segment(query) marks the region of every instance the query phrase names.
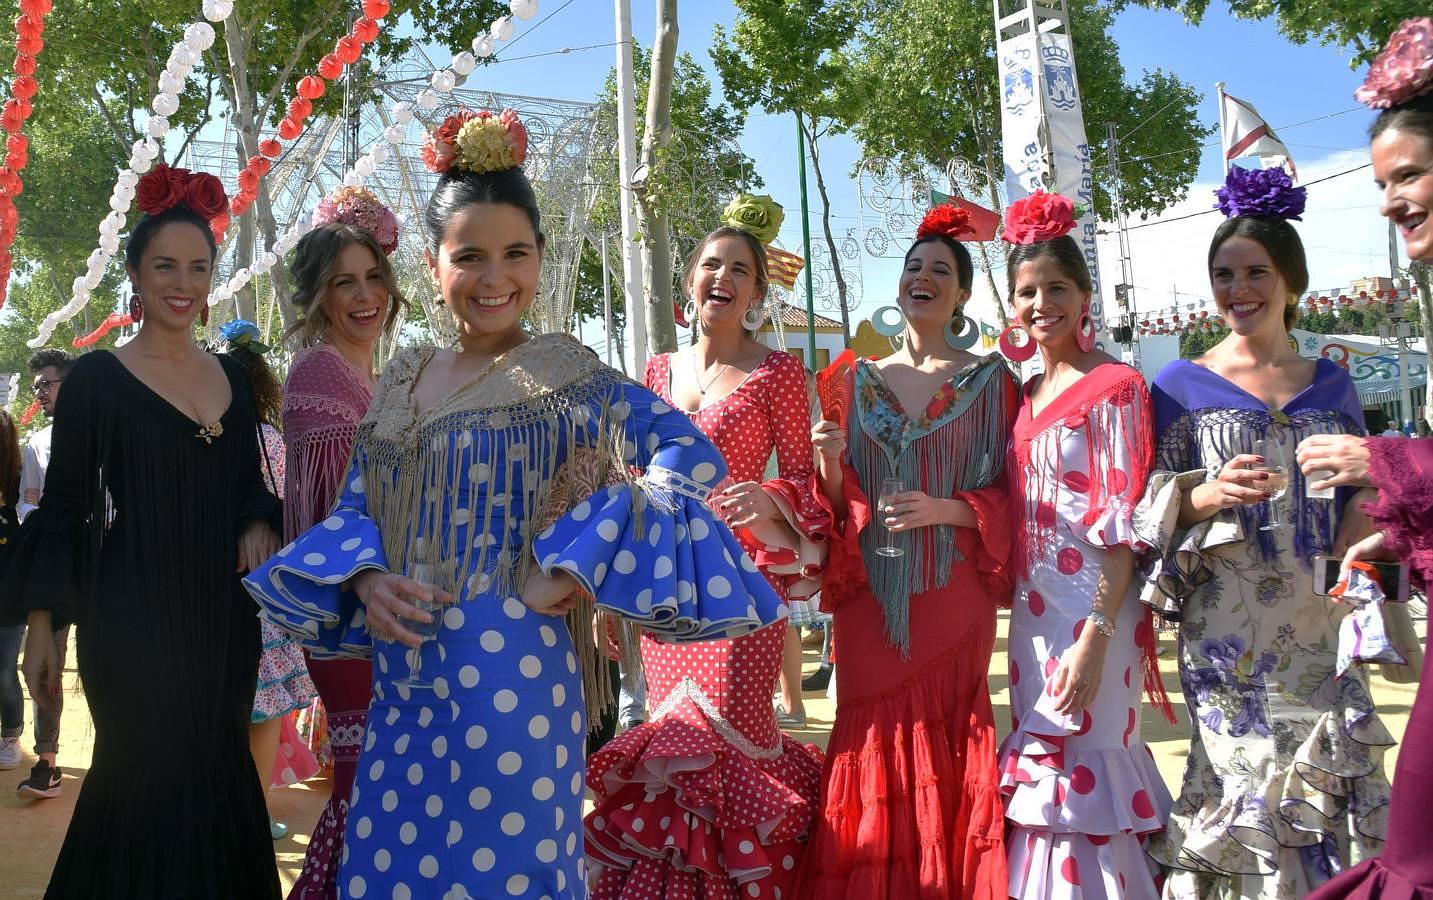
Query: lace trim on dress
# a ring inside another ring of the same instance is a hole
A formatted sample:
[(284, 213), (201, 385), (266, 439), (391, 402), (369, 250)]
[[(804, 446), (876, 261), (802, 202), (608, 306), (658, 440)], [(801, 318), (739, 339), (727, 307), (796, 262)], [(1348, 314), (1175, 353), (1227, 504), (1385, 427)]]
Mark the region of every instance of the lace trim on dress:
[(717, 707), (692, 678), (684, 676), (673, 688), (652, 714), (652, 721), (658, 721), (671, 713), (684, 701), (689, 701), (698, 708), (709, 721), (715, 731), (749, 758), (768, 760), (779, 758), (783, 750), (779, 732), (776, 745), (768, 748), (759, 746), (747, 738), (721, 715)]

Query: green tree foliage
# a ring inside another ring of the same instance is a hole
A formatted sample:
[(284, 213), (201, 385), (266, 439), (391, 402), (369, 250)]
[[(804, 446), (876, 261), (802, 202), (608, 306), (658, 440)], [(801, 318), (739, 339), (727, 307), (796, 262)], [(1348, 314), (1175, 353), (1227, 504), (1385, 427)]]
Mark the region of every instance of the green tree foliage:
[[(1003, 172), (998, 70), (994, 55), (995, 35), (990, 6), (937, 0), (867, 0), (868, 32), (854, 61), (864, 103), (852, 125), (866, 155), (894, 157), (911, 168), (943, 168), (954, 156), (968, 160), (999, 176)], [(1108, 218), (1112, 206), (1105, 172), (1104, 123), (1115, 122), (1121, 142), (1122, 193), (1127, 211), (1148, 216), (1184, 198), (1198, 167), (1202, 143), (1215, 126), (1198, 121), (1197, 110), (1202, 94), (1174, 75), (1160, 70), (1145, 72), (1137, 82), (1129, 83), (1110, 31), (1115, 13), (1110, 7), (1092, 0), (1070, 0), (1067, 5), (1086, 129), (1093, 146), (1096, 213)], [(998, 208), (998, 198), (986, 198)]]
[[(736, 147), (744, 125), (744, 115), (712, 99), (712, 82), (690, 53), (679, 53), (675, 63), (671, 116), (676, 138), (662, 154), (657, 170), (649, 180), (649, 190), (659, 191), (669, 211), (669, 226), (678, 282), (685, 257), (701, 237), (717, 226), (721, 211), (736, 192), (761, 186), (752, 161)], [(588, 226), (593, 235), (608, 234), (607, 244), (615, 322), (619, 324), (626, 318), (623, 306), (617, 138), (616, 71), (610, 72), (599, 97), (597, 134), (593, 144), (598, 150), (591, 169), (596, 195)], [(600, 236), (585, 246), (581, 257), (575, 307), (584, 318), (601, 317), (604, 309)], [(650, 73), (650, 52), (634, 46), (635, 104), (638, 123), (644, 119)]]
[[(1369, 62), (1380, 50), (1387, 39), (1404, 19), (1429, 15), (1427, 0), (1248, 0), (1228, 0), (1227, 7), (1235, 17), (1253, 20), (1274, 17), (1281, 33), (1297, 44), (1312, 41), (1353, 50), (1350, 66), (1356, 68)], [(1191, 24), (1200, 24), (1209, 7), (1209, 0), (1118, 0), (1116, 9), (1129, 5), (1176, 10)]]
[(846, 339), (850, 338), (848, 293), (830, 220), (830, 202), (820, 158), (822, 138), (846, 131), (868, 98), (857, 92), (848, 53), (860, 23), (860, 5), (854, 0), (734, 0), (739, 13), (730, 35), (718, 24), (710, 53), (721, 75), (727, 99), (740, 109), (754, 108), (794, 114), (805, 141), (822, 207), (822, 224), (837, 291), (838, 306)]

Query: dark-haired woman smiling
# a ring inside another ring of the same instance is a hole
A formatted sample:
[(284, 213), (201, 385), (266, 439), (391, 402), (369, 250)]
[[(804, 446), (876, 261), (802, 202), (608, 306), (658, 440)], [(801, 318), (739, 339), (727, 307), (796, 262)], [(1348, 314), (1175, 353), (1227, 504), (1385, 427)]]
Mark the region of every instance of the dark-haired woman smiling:
[[(160, 166), (143, 178), (137, 191), (144, 214), (129, 238), (125, 256), (140, 333), (120, 350), (84, 355), (66, 376), (43, 499), (19, 531), (0, 577), (0, 609), (6, 617), (28, 616), (31, 634), (50, 635), (55, 626), (75, 622), (79, 670), (95, 726), (94, 755), (46, 896), (52, 898), (277, 897), (279, 887), (260, 782), (249, 756), (247, 735), (260, 651), (258, 622), (237, 575), (267, 559), (276, 546), (277, 504), (261, 481), (255, 413), (245, 374), (239, 363), (201, 351), (192, 338), (193, 323), (207, 303), (216, 251), (209, 220), (227, 206), (217, 178)], [(30, 640), (26, 655), (54, 653), (53, 642)], [(155, 180), (167, 180), (169, 190), (148, 191)]]

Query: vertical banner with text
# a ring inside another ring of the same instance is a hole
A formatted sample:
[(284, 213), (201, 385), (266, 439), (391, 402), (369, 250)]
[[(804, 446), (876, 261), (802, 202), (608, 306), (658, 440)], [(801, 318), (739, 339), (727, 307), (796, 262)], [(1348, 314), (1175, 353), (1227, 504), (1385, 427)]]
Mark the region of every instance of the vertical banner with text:
[(1002, 137), (1007, 192), (1010, 202), (1022, 198), (1040, 188), (1065, 195), (1076, 203), (1078, 225), (1071, 235), (1081, 246), (1094, 284), (1089, 308), (1101, 346), (1108, 342), (1100, 285), (1101, 281), (1097, 251), (1090, 146), (1087, 142), (1069, 34), (1032, 31), (998, 41), (997, 54), (1001, 79)]

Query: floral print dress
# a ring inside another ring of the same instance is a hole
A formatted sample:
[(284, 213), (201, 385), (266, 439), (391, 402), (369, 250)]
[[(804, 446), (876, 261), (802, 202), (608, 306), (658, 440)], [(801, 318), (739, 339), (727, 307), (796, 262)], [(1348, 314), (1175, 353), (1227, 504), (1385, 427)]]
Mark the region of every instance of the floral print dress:
[(1309, 557), (1332, 547), (1346, 493), (1332, 500), (1306, 498), (1303, 475), (1291, 465), (1289, 490), (1279, 502), (1281, 520), (1293, 526), (1266, 532), (1270, 503), (1232, 508), (1186, 530), (1173, 527), (1181, 492), (1215, 475), (1223, 464), (1261, 439), (1277, 441), (1290, 461), (1300, 440), (1319, 433), (1361, 433), (1361, 412), (1352, 381), (1335, 363), (1319, 359), (1312, 383), (1281, 409), (1274, 410), (1211, 370), (1183, 360), (1163, 369), (1152, 388), (1158, 431), (1155, 475), (1143, 505), (1143, 525), (1162, 533), (1165, 554), (1154, 566), (1154, 582), (1179, 600), (1180, 677), (1194, 732), (1181, 790), (1164, 834), (1154, 840), (1150, 854), (1170, 871), (1163, 890), (1165, 898), (1301, 898), (1337, 873), (1381, 851), (1386, 827), (1389, 786), (1382, 770), (1382, 754), (1394, 742), (1378, 718), (1361, 668), (1334, 678), (1338, 628), (1347, 609), (1313, 593)]

